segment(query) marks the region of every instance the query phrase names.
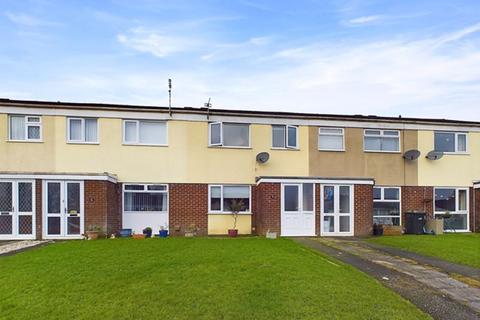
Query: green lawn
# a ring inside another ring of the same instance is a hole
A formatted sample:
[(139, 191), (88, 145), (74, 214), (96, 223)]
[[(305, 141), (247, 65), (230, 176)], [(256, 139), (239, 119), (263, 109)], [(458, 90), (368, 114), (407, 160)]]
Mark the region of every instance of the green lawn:
[(366, 275), (350, 267), (305, 248), (288, 239), (270, 240), (255, 238), (223, 239), (215, 238), (178, 238), (174, 239), (75, 241), (61, 242), (8, 257), (0, 257), (0, 319), (145, 319), (149, 318), (184, 319), (423, 319), (429, 318), (411, 304)]
[(388, 246), (396, 247), (424, 255), (436, 257), (452, 262), (460, 264), (468, 265), (473, 267), (480, 268), (480, 233), (464, 233), (462, 234), (447, 234), (434, 236), (428, 235), (414, 235), (392, 236), (385, 236), (369, 239), (370, 242)]

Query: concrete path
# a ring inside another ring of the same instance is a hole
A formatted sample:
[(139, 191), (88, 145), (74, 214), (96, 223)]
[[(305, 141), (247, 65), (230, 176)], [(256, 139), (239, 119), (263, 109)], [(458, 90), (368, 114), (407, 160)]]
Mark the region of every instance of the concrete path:
[(26, 240), (22, 241), (11, 241), (1, 242), (0, 240), (0, 256), (13, 254), (22, 251), (48, 243), (50, 241), (40, 240)]
[(306, 238), (297, 238), (296, 241), (308, 247), (322, 252), (341, 260), (374, 277), (387, 287), (396, 292), (436, 319), (448, 320), (455, 319), (480, 319), (480, 289), (468, 285), (451, 277), (447, 274), (431, 267), (420, 265), (413, 260), (394, 256), (375, 249), (356, 239)]

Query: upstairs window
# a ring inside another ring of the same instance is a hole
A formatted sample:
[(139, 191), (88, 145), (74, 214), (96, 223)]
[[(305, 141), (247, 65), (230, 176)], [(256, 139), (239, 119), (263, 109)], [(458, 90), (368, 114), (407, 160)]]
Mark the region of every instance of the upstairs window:
[(67, 121), (68, 142), (75, 143), (98, 143), (98, 120), (93, 118), (68, 118)]
[(467, 133), (443, 132), (434, 132), (434, 145), (435, 151), (438, 151), (452, 153), (467, 153)]
[(383, 152), (400, 152), (400, 132), (397, 130), (378, 130), (366, 129), (364, 132), (364, 151)]
[(377, 224), (382, 224), (393, 225), (397, 226), (400, 225), (400, 202), (401, 204), (400, 195), (400, 188), (396, 187), (374, 187), (373, 190), (373, 222)]
[(272, 125), (272, 148), (285, 148), (296, 149), (298, 148), (297, 133), (298, 127), (290, 125)]
[(38, 116), (11, 115), (10, 114), (9, 129), (9, 139), (13, 141), (41, 141), (41, 118), (42, 117)]
[(321, 151), (344, 151), (344, 128), (319, 128), (318, 143), (318, 149)]
[(231, 123), (213, 122), (209, 124), (209, 146), (239, 147), (244, 148), (250, 147), (250, 139), (249, 124)]
[(161, 121), (141, 120), (124, 120), (123, 125), (123, 144), (151, 145), (166, 146), (167, 144), (167, 127), (166, 122)]

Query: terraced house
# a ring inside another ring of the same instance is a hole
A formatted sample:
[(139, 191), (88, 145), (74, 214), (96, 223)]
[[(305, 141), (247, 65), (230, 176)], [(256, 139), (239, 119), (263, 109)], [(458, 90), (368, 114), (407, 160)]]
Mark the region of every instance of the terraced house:
[[(97, 225), (110, 234), (122, 228), (131, 228), (140, 233), (143, 227), (168, 228), (172, 235), (182, 235), (189, 226), (196, 225), (200, 234), (217, 235), (226, 233), (233, 223), (230, 207), (232, 198), (243, 202), (237, 225), (240, 234), (264, 234), (269, 230), (284, 236), (361, 236), (370, 234), (374, 223), (403, 225), (405, 211), (424, 211), (431, 217), (448, 212), (453, 214), (444, 228), (459, 231), (479, 231), (480, 225), (480, 173), (480, 122), (428, 119), (288, 113), (197, 108), (173, 108), (103, 104), (3, 100), (0, 104), (0, 239), (52, 238), (57, 239), (81, 238), (87, 226)], [(434, 156), (426, 157), (431, 150)]]

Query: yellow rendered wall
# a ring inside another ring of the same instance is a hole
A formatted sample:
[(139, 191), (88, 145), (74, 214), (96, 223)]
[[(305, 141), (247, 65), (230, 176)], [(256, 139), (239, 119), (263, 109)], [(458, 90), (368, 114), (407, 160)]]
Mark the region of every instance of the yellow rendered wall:
[[(233, 228), (234, 220), (233, 215), (229, 214), (209, 214), (208, 217), (208, 235), (223, 235), (227, 234), (228, 230)], [(237, 228), (239, 234), (251, 234), (251, 215), (239, 215), (237, 219)]]
[[(7, 115), (0, 113), (0, 171), (52, 172), (61, 173), (99, 173), (108, 172), (117, 175), (121, 182), (192, 183), (240, 183), (253, 184), (257, 176), (281, 175), (286, 176), (308, 176), (308, 127), (299, 127), (299, 140), (300, 150), (271, 150), (271, 125), (251, 125), (251, 149), (208, 147), (208, 122), (168, 121), (168, 147), (150, 146), (132, 146), (122, 145), (122, 119), (103, 118), (99, 119), (99, 145), (66, 144), (66, 116), (42, 116), (43, 143), (29, 143), (7, 142)], [(255, 159), (256, 154), (263, 151), (270, 152), (270, 159), (265, 165), (259, 165)]]
[(468, 147), (469, 153), (465, 155), (459, 154), (446, 154), (441, 159), (432, 161), (425, 158), (426, 154), (430, 151), (434, 149), (434, 131), (418, 131), (418, 147), (422, 154), (418, 161), (418, 179), (419, 185), (434, 186), (472, 186), (472, 180), (480, 180), (480, 133), (472, 132), (468, 133)]

